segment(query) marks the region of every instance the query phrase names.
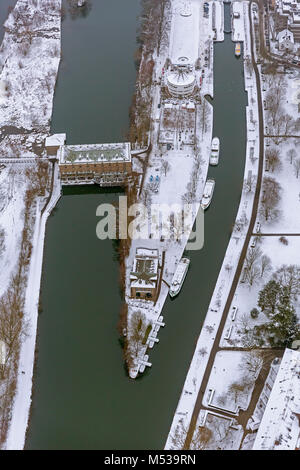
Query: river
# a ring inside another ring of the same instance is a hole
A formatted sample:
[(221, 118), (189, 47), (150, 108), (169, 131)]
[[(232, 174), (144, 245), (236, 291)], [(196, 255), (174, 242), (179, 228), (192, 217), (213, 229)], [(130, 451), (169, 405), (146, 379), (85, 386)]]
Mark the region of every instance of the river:
[[(163, 313), (167, 326), (159, 332), (160, 343), (151, 352), (152, 369), (133, 382), (125, 374), (116, 328), (121, 300), (118, 283), (118, 266), (112, 242), (97, 240), (95, 233), (97, 204), (117, 199), (118, 192), (101, 191), (97, 188), (67, 189), (48, 223), (45, 250), (41, 298), (42, 310), (39, 319), (33, 402), (26, 449), (163, 449), (200, 330), (221, 265), (237, 211), (243, 180), (246, 131), (245, 109), (246, 101), (242, 72), (242, 61), (235, 58), (230, 35), (226, 35), (224, 43), (215, 45), (215, 69), (214, 134), (221, 139), (220, 165), (208, 172), (217, 181), (211, 208), (205, 214), (205, 246), (200, 252), (191, 252), (191, 268), (181, 293), (175, 300), (167, 300)], [(135, 39), (139, 6), (138, 0), (112, 0), (99, 4), (98, 0), (92, 2), (92, 10), (87, 17), (73, 20), (68, 15), (63, 24), (63, 57), (54, 104), (53, 131), (66, 131), (69, 143), (86, 143), (123, 140), (123, 132), (128, 124), (128, 109), (134, 86), (135, 74), (133, 59), (136, 43)]]
[(1, 0), (0, 5), (0, 45), (2, 41), (4, 34), (4, 27), (3, 25), (8, 15), (8, 13), (15, 5), (17, 0)]

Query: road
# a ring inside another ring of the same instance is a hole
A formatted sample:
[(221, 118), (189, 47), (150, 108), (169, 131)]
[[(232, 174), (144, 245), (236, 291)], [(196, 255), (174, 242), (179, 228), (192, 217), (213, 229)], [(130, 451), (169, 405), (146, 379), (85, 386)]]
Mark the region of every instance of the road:
[(231, 304), (237, 287), (252, 234), (257, 216), (259, 203), (259, 198), (262, 184), (264, 155), (264, 133), (263, 110), (260, 77), (258, 68), (255, 60), (254, 45), (251, 10), (253, 1), (250, 1), (248, 10), (250, 26), (251, 50), (251, 56), (256, 79), (258, 106), (259, 124), (259, 158), (257, 183), (249, 226), (231, 287), (223, 312), (219, 326), (203, 378), (193, 412), (184, 447), (187, 450), (190, 446), (191, 440), (193, 435), (200, 410), (202, 407), (202, 402), (217, 352), (220, 350), (219, 344)]

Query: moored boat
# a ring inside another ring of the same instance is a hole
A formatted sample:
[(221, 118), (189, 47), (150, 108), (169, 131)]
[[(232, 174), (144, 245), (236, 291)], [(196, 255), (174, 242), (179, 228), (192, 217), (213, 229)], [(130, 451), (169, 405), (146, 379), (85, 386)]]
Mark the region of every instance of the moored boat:
[(218, 137), (214, 137), (212, 140), (211, 149), (210, 161), (210, 165), (214, 166), (218, 164), (219, 158), (220, 142)]
[(190, 261), (188, 258), (182, 258), (179, 262), (173, 277), (171, 285), (169, 291), (169, 296), (174, 297), (179, 294), (179, 293), (181, 289), (187, 273), (189, 267)]
[(203, 195), (201, 201), (201, 206), (203, 210), (207, 209), (209, 206), (211, 202), (214, 190), (215, 185), (215, 181), (212, 179), (208, 179), (205, 184)]
[(238, 43), (236, 43), (235, 48), (235, 53), (236, 57), (240, 57), (241, 53), (241, 45), (238, 41)]

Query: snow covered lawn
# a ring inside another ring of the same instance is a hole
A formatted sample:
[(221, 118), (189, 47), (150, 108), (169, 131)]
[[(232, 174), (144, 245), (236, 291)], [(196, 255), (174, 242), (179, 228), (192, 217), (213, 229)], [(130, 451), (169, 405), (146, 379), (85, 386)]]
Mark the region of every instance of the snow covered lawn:
[(211, 407), (227, 411), (234, 414), (238, 414), (239, 409), (246, 409), (249, 405), (256, 378), (259, 371), (255, 375), (248, 372), (245, 365), (248, 353), (241, 351), (221, 351), (216, 354), (214, 363), (205, 393), (203, 401), (203, 405), (207, 407)]
[(32, 169), (32, 165), (20, 164), (3, 164), (0, 159), (0, 167), (5, 167), (0, 172), (0, 263), (0, 296), (4, 293), (8, 285), (17, 263), (20, 251), (20, 243), (24, 222), (24, 216), (23, 212), (25, 207), (25, 195), (27, 188), (25, 173), (25, 168)]
[(60, 59), (61, 0), (52, 0), (51, 5), (45, 0), (34, 3), (23, 0), (18, 0), (14, 10), (10, 14), (5, 24), (6, 32), (0, 50), (0, 88), (1, 92), (0, 101), (0, 126), (14, 126), (18, 128), (33, 129), (49, 128), (52, 112), (53, 96)]
[[(263, 255), (267, 255), (272, 261), (272, 269), (261, 277), (258, 277), (252, 287), (244, 283), (239, 282), (230, 308), (229, 313), (223, 333), (220, 345), (222, 347), (233, 347), (231, 346), (241, 347), (245, 346), (243, 330), (245, 329), (253, 330), (254, 325), (258, 325), (268, 322), (267, 318), (261, 311), (256, 319), (251, 318), (250, 312), (253, 308), (257, 308), (258, 293), (271, 278), (273, 273), (284, 264), (288, 265), (295, 264), (300, 266), (300, 237), (296, 236), (286, 237), (287, 245), (281, 243), (278, 236), (267, 236), (260, 238), (261, 242), (259, 245)], [(299, 299), (296, 305), (296, 313), (300, 311), (300, 304)], [(230, 335), (228, 339), (224, 338), (230, 330)], [(236, 311), (233, 321), (233, 315), (234, 309)]]
[(294, 158), (294, 162), (299, 157), (298, 150), (300, 142), (300, 139), (289, 139), (286, 141), (281, 143), (277, 146), (273, 145), (274, 148), (279, 148), (281, 167), (273, 171), (264, 171), (264, 177), (272, 177), (281, 185), (280, 200), (278, 207), (279, 215), (273, 220), (266, 222), (263, 216), (259, 214), (259, 219), (262, 225), (261, 230), (262, 233), (300, 233), (300, 168), (297, 179), (294, 163), (290, 163), (288, 152), (293, 148), (296, 152), (296, 157)]
[[(199, 449), (204, 450), (235, 450), (239, 448), (243, 434), (243, 427), (237, 423), (235, 419), (225, 417), (217, 413), (209, 412), (211, 411), (200, 410), (193, 439), (194, 439), (191, 449), (195, 450)], [(199, 426), (202, 426), (209, 430), (208, 435), (209, 438), (207, 442), (200, 442), (197, 433)]]

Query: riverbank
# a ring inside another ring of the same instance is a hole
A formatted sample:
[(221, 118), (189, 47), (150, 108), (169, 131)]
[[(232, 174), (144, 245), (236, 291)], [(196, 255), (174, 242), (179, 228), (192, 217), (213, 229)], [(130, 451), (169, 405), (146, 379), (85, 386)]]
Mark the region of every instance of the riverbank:
[(49, 201), (46, 206), (42, 207), (38, 202), (36, 206), (36, 214), (34, 232), (32, 243), (33, 248), (30, 262), (26, 293), (25, 302), (25, 311), (30, 322), (27, 335), (21, 345), (19, 364), (19, 371), (17, 380), (16, 393), (12, 410), (12, 415), (5, 447), (6, 449), (23, 450), (31, 405), (31, 400), (33, 380), (33, 373), (35, 358), (37, 327), (41, 280), (46, 226), (48, 218), (55, 207), (61, 196), (61, 185), (58, 173), (58, 166), (55, 164), (53, 175), (53, 190)]
[[(0, 190), (5, 194), (0, 211), (0, 222), (4, 235), (3, 248), (0, 258), (0, 262), (4, 267), (0, 285), (2, 317), (4, 300), (8, 295), (16, 295), (17, 284), (12, 282), (21, 270), (17, 266), (22, 266), (22, 290), (21, 294), (23, 326), (13, 353), (9, 347), (7, 361), (10, 367), (0, 387), (5, 387), (5, 405), (1, 422), (1, 438), (3, 443), (7, 435), (7, 440), (3, 447), (7, 449), (23, 449), (30, 404), (39, 296), (41, 269), (45, 227), (50, 208), (57, 198), (58, 185), (54, 183), (54, 189), (47, 208), (43, 210), (51, 188), (49, 184), (51, 168), (45, 157), (44, 140), (49, 135), (54, 93), (60, 58), (61, 0), (55, 0), (50, 3), (45, 0), (40, 1), (38, 5), (22, 0), (18, 0), (5, 23), (5, 33), (0, 51), (0, 70), (1, 100), (0, 137), (2, 172), (10, 177), (1, 180)], [(26, 202), (29, 197), (31, 202), (27, 215)], [(56, 181), (58, 175), (56, 169), (55, 174)]]

